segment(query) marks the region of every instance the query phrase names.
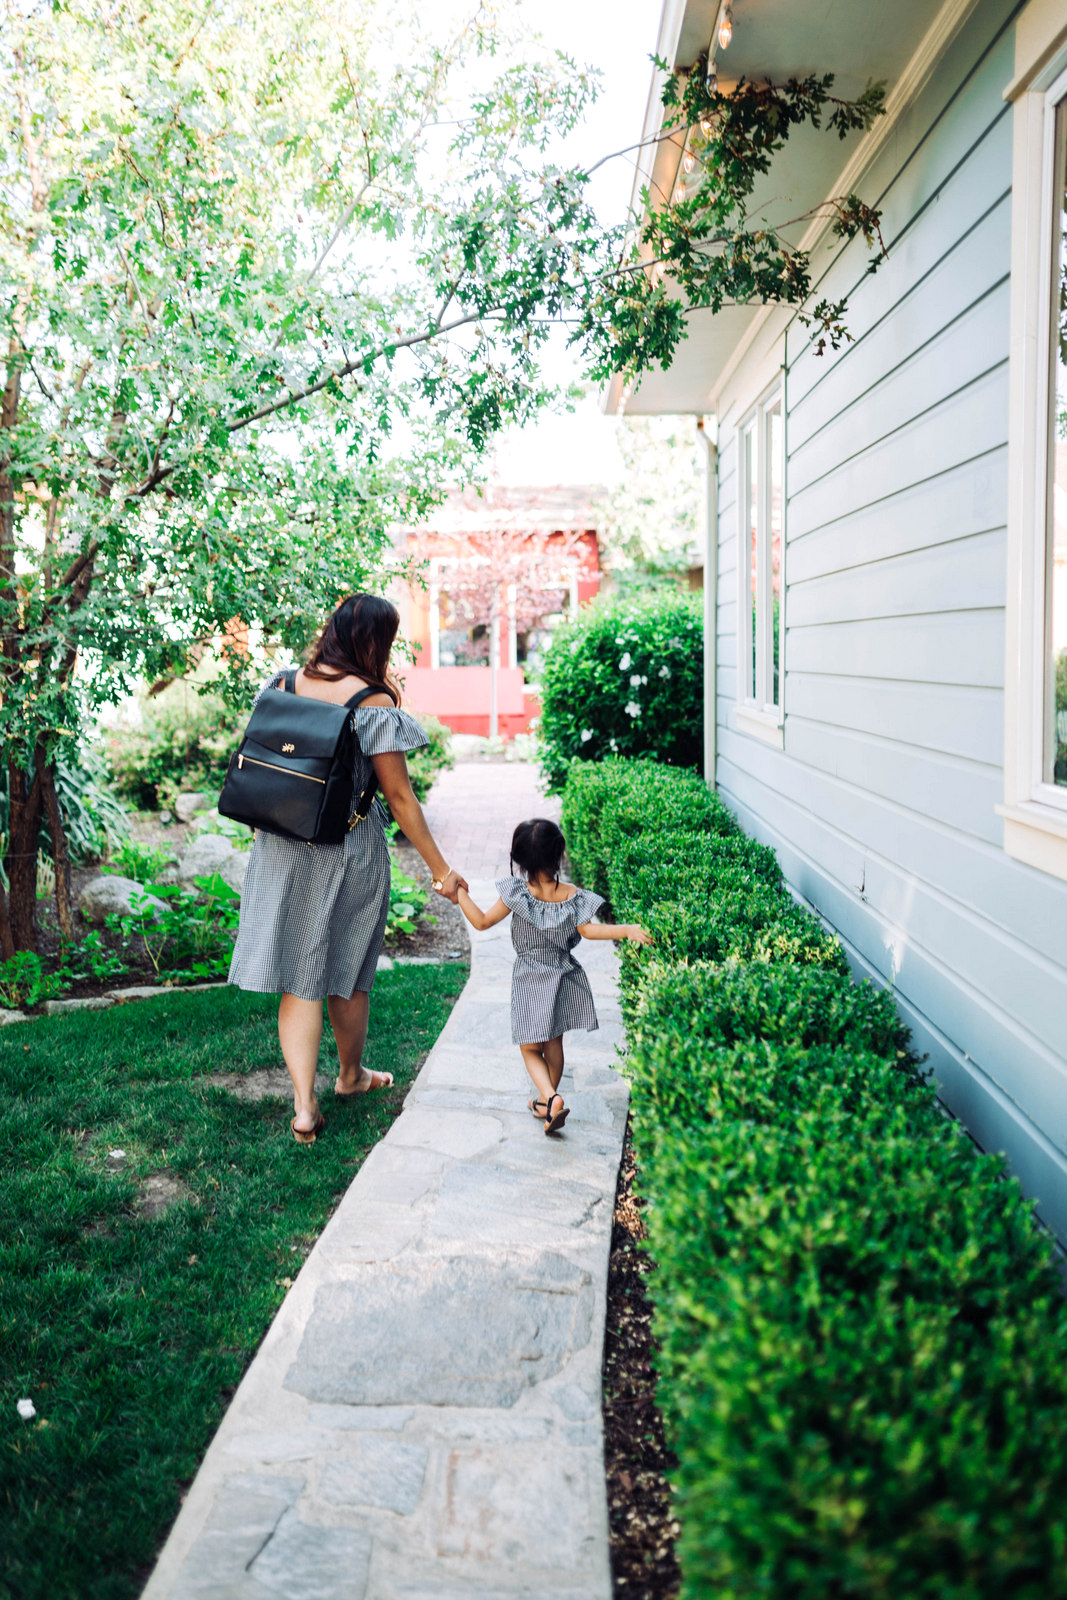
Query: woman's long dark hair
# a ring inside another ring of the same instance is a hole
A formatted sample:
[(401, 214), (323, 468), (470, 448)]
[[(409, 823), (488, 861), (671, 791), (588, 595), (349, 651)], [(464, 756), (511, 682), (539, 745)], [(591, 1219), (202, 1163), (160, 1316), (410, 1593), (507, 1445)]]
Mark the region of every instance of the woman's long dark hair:
[(401, 698), (399, 687), (389, 669), (390, 652), (399, 626), (399, 613), (388, 600), (369, 594), (357, 594), (346, 597), (332, 614), (309, 653), (304, 668), (307, 677), (336, 682), (347, 675), (355, 675), (368, 682), (385, 685), (398, 706)]

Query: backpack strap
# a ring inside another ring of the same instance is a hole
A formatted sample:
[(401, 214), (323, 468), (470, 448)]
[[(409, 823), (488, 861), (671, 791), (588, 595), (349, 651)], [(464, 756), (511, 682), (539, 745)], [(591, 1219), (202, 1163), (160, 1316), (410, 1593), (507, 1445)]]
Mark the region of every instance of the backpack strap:
[[(378, 788), (378, 781), (372, 765), (372, 774), (369, 782), (357, 800), (352, 818), (349, 823), (349, 831), (365, 819), (368, 814)], [(392, 694), (386, 685), (371, 684), (359, 691), (346, 702), (346, 709), (354, 710), (367, 698), (378, 693)]]
[(295, 681), (297, 673), (297, 669), (293, 668), (286, 671), (283, 676), (281, 686), (283, 692), (296, 693), (295, 686)]

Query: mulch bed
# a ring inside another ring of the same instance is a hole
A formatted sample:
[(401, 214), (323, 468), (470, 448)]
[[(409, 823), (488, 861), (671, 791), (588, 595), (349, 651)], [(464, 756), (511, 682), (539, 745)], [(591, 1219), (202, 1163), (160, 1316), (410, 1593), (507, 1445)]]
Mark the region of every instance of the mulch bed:
[(615, 1596), (631, 1600), (671, 1600), (678, 1592), (681, 1577), (673, 1549), (677, 1532), (666, 1474), (675, 1463), (666, 1443), (662, 1418), (656, 1404), (652, 1358), (656, 1347), (651, 1330), (652, 1307), (646, 1291), (647, 1279), (654, 1266), (640, 1244), (646, 1236), (640, 1196), (635, 1193), (635, 1165), (629, 1127), (623, 1151), (613, 1219), (603, 1376), (603, 1406), (611, 1552)]

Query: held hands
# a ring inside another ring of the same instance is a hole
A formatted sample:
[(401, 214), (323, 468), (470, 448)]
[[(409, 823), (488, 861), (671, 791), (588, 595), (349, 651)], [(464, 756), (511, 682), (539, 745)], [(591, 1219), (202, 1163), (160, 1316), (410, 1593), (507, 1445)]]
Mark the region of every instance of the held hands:
[(435, 891), (455, 905), (458, 900), (458, 893), (460, 889), (469, 890), (469, 883), (454, 869), (449, 869), (442, 879), (434, 879), (432, 885)]

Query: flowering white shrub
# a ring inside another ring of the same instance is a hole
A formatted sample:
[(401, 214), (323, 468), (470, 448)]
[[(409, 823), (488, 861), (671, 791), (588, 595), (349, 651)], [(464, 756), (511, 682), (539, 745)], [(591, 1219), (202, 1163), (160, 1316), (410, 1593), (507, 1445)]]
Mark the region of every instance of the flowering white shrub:
[(595, 761), (608, 756), (651, 756), (668, 764), (700, 767), (703, 741), (703, 627), (700, 597), (673, 590), (620, 601), (597, 601), (556, 630), (541, 676), (544, 768), (551, 787), (560, 788), (573, 758)]

